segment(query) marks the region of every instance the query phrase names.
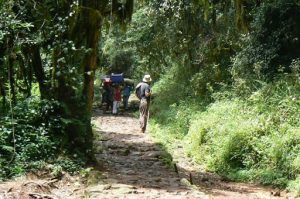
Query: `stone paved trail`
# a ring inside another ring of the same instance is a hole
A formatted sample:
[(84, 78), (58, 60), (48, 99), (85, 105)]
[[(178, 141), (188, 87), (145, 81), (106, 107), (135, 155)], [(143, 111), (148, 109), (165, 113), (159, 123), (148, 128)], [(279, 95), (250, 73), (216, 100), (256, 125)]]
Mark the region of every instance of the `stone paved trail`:
[[(95, 124), (98, 128), (96, 133), (101, 137), (95, 140), (95, 144), (98, 148), (98, 152), (96, 155), (97, 160), (104, 166), (104, 172), (98, 182), (86, 189), (90, 198), (105, 198), (109, 199), (114, 198), (140, 198), (138, 199), (170, 198), (174, 199), (178, 198), (182, 199), (205, 198), (264, 198), (281, 198), (273, 196), (275, 192), (266, 188), (262, 188), (252, 185), (237, 183), (230, 183), (222, 181), (220, 177), (211, 174), (199, 172), (198, 168), (186, 159), (179, 155), (178, 172), (176, 174), (175, 169), (164, 165), (162, 159), (168, 154), (151, 139), (149, 134), (141, 134), (138, 127), (138, 120), (130, 115), (125, 115), (115, 116), (102, 114), (99, 109), (95, 114), (94, 120)], [(190, 185), (190, 175), (194, 184)], [(177, 153), (181, 154), (179, 146)]]
[(184, 154), (182, 146), (178, 143), (178, 147), (171, 152), (177, 166), (170, 168), (162, 162), (170, 155), (151, 139), (150, 135), (140, 133), (137, 119), (128, 114), (117, 116), (102, 113), (99, 109), (96, 109), (93, 119), (95, 126), (95, 141), (97, 164), (88, 173), (87, 177), (83, 177), (82, 174), (73, 176), (63, 173), (60, 178), (53, 178), (46, 173), (46, 176), (40, 175), (28, 175), (21, 178), (6, 182), (0, 182), (0, 199), (138, 199), (204, 199), (208, 198), (227, 199), (260, 199), (283, 198), (294, 198), (291, 194), (249, 184), (235, 183), (229, 182), (214, 174), (206, 172), (187, 158)]
[(183, 185), (178, 175), (159, 160), (166, 155), (166, 152), (162, 151), (159, 146), (154, 143), (148, 134), (143, 134), (139, 131), (137, 119), (129, 116), (119, 116), (105, 115), (98, 113), (95, 118), (95, 125), (101, 128), (98, 129), (101, 136), (99, 140), (94, 143), (104, 149), (100, 153), (95, 155), (98, 161), (104, 164), (105, 170), (102, 177), (102, 183), (87, 188), (90, 198), (105, 198), (109, 199), (114, 198), (174, 198), (209, 198), (206, 194), (189, 188)]

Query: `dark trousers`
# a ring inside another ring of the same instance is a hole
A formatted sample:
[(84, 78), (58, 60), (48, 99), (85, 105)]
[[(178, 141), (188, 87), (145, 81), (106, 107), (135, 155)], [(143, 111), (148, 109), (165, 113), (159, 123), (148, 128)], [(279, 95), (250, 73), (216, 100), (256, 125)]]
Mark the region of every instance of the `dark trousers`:
[(124, 94), (123, 99), (123, 101), (124, 109), (128, 109), (128, 104), (129, 96), (125, 96)]
[(110, 111), (108, 110), (112, 109), (113, 105), (113, 101), (109, 100), (107, 100), (106, 109), (106, 111)]

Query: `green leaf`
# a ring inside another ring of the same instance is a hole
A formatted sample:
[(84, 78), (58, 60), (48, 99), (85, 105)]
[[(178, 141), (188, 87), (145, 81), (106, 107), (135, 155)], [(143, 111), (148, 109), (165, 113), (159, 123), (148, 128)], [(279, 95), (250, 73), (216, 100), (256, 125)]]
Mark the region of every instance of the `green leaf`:
[(14, 152), (14, 148), (12, 146), (8, 146), (4, 145), (0, 147), (2, 147), (2, 150), (12, 153)]

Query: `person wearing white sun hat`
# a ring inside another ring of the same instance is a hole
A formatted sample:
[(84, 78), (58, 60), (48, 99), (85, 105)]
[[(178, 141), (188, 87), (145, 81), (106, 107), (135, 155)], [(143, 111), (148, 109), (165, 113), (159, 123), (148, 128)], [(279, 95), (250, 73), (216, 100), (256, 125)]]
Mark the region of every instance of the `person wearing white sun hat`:
[(150, 103), (151, 89), (150, 84), (152, 80), (150, 75), (148, 74), (144, 76), (142, 82), (139, 83), (136, 87), (136, 93), (140, 93), (138, 95), (138, 97), (140, 100), (139, 110), (140, 114), (139, 120), (140, 124), (141, 132), (144, 133), (145, 133), (149, 116), (149, 107)]

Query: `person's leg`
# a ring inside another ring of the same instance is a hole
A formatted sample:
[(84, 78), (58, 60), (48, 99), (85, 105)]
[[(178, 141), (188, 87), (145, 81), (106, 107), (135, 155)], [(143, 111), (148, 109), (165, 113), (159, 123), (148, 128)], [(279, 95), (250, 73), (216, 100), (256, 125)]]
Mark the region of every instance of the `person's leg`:
[(115, 114), (117, 113), (117, 101), (113, 101), (113, 108), (112, 113)]
[(126, 96), (126, 107), (124, 108), (128, 109), (129, 96)]
[(146, 129), (147, 121), (147, 116), (148, 118), (147, 111), (148, 113), (147, 106), (148, 108), (147, 101), (142, 99), (140, 102), (140, 107), (139, 109), (140, 113), (140, 117), (139, 119), (141, 131), (144, 133)]
[(144, 126), (145, 131), (146, 131), (149, 118), (149, 107), (150, 103), (148, 101), (147, 104), (146, 108), (145, 121), (145, 128)]
[(126, 108), (126, 96), (124, 94), (123, 99), (123, 106), (125, 110)]
[(111, 99), (109, 102), (110, 109), (112, 112), (113, 106), (113, 101)]
[(127, 109), (127, 96), (124, 95), (123, 98), (123, 105), (124, 109)]
[(120, 106), (121, 102), (122, 101), (117, 101), (116, 109), (116, 113), (120, 112), (119, 111)]
[(102, 95), (102, 102), (100, 103), (105, 104), (103, 103), (107, 102), (107, 93), (105, 91)]
[(108, 100), (106, 100), (106, 111), (109, 111), (110, 103), (110, 101)]

